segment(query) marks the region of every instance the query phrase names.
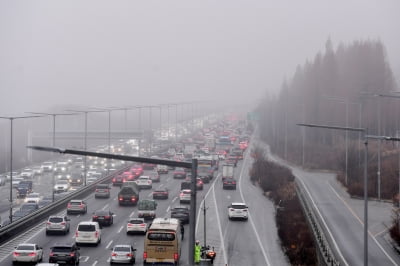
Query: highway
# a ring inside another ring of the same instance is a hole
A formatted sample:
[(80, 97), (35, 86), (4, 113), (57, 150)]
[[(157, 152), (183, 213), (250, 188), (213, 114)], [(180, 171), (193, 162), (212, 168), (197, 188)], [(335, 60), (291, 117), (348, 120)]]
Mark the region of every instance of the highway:
[[(250, 183), (247, 174), (252, 161), (247, 152), (244, 160), (239, 163), (236, 169), (236, 174), (239, 184), (236, 190), (223, 190), (219, 177), (220, 173), (216, 174), (211, 183), (204, 185), (204, 191), (198, 191), (197, 197), (198, 211), (198, 225), (196, 229), (196, 238), (203, 242), (203, 217), (200, 205), (205, 197), (208, 215), (206, 216), (207, 234), (207, 244), (215, 247), (217, 255), (214, 265), (288, 265), (287, 261), (280, 248), (277, 236), (274, 214), (274, 209), (272, 203), (262, 195), (261, 190)], [(84, 215), (68, 215), (71, 219), (71, 232), (67, 235), (54, 235), (46, 236), (44, 222), (27, 231), (23, 235), (4, 244), (0, 248), (0, 265), (12, 265), (10, 253), (16, 244), (24, 242), (36, 243), (44, 248), (44, 261), (48, 260), (50, 248), (55, 242), (74, 242), (74, 231), (79, 221), (90, 220), (92, 212), (99, 209), (110, 209), (114, 214), (114, 224), (109, 227), (103, 227), (101, 244), (97, 247), (91, 246), (81, 246), (81, 265), (104, 265), (109, 261), (110, 249), (116, 244), (131, 243), (137, 250), (136, 264), (142, 265), (143, 243), (144, 235), (127, 235), (125, 229), (128, 217), (137, 217), (137, 207), (129, 206), (119, 206), (117, 200), (118, 187), (113, 187), (110, 199), (94, 199), (93, 194), (87, 198), (88, 206), (88, 213)], [(170, 196), (168, 200), (158, 200), (157, 217), (169, 217), (171, 208), (179, 204), (178, 194), (181, 180), (173, 179), (171, 170), (168, 175), (161, 175), (161, 183), (153, 183), (153, 188), (164, 187), (169, 188)], [(229, 221), (227, 215), (227, 206), (234, 201), (245, 201), (250, 207), (250, 219), (246, 221)], [(185, 224), (185, 236), (182, 247), (181, 265), (188, 265), (188, 234), (189, 226)], [(43, 193), (50, 190), (47, 182), (36, 180), (36, 191)], [(151, 190), (141, 190), (140, 199), (151, 198)], [(41, 177), (46, 180), (51, 175)]]

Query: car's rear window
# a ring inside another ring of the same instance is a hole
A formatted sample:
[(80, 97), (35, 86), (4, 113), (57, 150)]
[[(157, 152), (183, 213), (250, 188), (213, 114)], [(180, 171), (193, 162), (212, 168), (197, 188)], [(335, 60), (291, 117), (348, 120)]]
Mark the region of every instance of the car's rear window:
[(95, 226), (90, 224), (80, 224), (78, 227), (78, 231), (85, 231), (92, 232), (96, 230)]
[(129, 220), (129, 223), (134, 224), (141, 224), (144, 222), (141, 220), (133, 219), (135, 220)]
[(73, 205), (81, 205), (81, 202), (77, 202), (71, 201), (70, 204)]
[(245, 209), (248, 207), (244, 205), (232, 205), (231, 207), (235, 209)]
[(175, 234), (171, 233), (149, 233), (147, 237), (149, 240), (164, 241), (171, 241), (175, 240)]
[(70, 252), (72, 248), (70, 247), (53, 247), (52, 250), (54, 252)]
[(99, 184), (95, 187), (98, 189), (108, 189), (109, 188), (108, 185), (104, 184)]
[(34, 250), (34, 246), (30, 245), (21, 245), (17, 246), (16, 250)]
[(128, 247), (116, 247), (115, 246), (114, 251), (119, 252), (130, 252), (130, 248)]
[(59, 217), (51, 217), (50, 219), (49, 217), (49, 222), (55, 223), (59, 223), (63, 222), (63, 218)]

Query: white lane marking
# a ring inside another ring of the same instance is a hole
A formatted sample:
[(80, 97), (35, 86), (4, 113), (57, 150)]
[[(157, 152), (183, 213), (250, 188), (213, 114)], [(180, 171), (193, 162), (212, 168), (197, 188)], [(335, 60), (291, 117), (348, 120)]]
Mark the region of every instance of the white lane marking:
[(132, 212), (129, 216), (129, 217), (133, 217), (135, 212), (133, 210)]
[(296, 176), (297, 179), (301, 182), (313, 205), (321, 220), (331, 239), (338, 253), (345, 265), (349, 266), (348, 262), (346, 261), (337, 244), (324, 218), (320, 212), (319, 209), (315, 203), (315, 202), (310, 193), (307, 187), (300, 176)]
[(111, 240), (107, 245), (105, 249), (109, 249), (109, 248), (113, 242), (113, 240)]
[(166, 210), (167, 214), (170, 210), (170, 206), (168, 206), (168, 208)]
[(117, 232), (119, 233), (123, 230), (124, 226), (121, 226)]
[[(259, 235), (257, 231), (251, 215), (249, 211), (249, 213), (248, 216), (253, 230), (256, 236), (257, 240), (258, 243), (264, 257), (265, 261), (267, 265), (271, 265), (269, 261), (268, 257), (265, 251)], [(243, 174), (244, 169), (247, 164), (248, 158), (249, 158), (248, 153), (242, 165), (242, 167), (241, 172), (239, 178), (239, 190), (242, 201), (245, 202), (241, 186), (241, 182)]]
[(177, 199), (179, 197), (175, 197), (172, 199), (172, 203), (174, 203)]
[(151, 192), (150, 192), (147, 197), (151, 197), (153, 193)]
[[(362, 226), (363, 227), (364, 227), (364, 223), (361, 220), (355, 213), (347, 203), (336, 191), (327, 180), (327, 183), (331, 189), (335, 194), (338, 198), (340, 200), (341, 200), (346, 207), (351, 213), (359, 222)], [(382, 251), (393, 264), (393, 265), (397, 265), (397, 264), (384, 249), (376, 239), (374, 235), (368, 229), (368, 233), (370, 236)]]
[(93, 261), (95, 262), (91, 265), (94, 266), (99, 262), (96, 260), (97, 261)]
[(168, 183), (171, 179), (171, 177), (168, 177), (166, 180)]
[(160, 189), (161, 188), (165, 185), (164, 184), (160, 184), (158, 188)]
[(214, 187), (215, 184), (218, 179), (218, 176), (219, 178), (221, 174), (219, 173), (216, 178), (211, 185), (209, 190), (207, 191), (206, 195), (205, 195), (200, 203), (199, 208), (197, 215), (195, 231), (196, 235), (197, 233), (198, 228), (200, 213), (201, 215), (201, 210), (204, 203), (204, 201), (208, 196), (211, 191), (211, 188)]
[(101, 209), (104, 210), (110, 205), (108, 203)]
[(215, 195), (215, 186), (212, 186), (213, 195), (213, 199), (216, 211), (216, 215), (219, 232), (219, 234), (221, 242), (221, 247), (223, 254), (224, 260), (224, 264), (227, 265), (228, 265), (227, 255), (226, 252), (224, 244), (224, 238), (222, 232), (221, 223), (218, 211), (218, 208)]

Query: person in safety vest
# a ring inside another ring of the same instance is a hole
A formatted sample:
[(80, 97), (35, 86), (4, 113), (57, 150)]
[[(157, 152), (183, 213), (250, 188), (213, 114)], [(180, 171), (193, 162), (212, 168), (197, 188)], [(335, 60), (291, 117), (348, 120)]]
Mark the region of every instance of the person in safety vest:
[(200, 262), (201, 252), (201, 248), (199, 240), (196, 240), (195, 245), (194, 260), (196, 264), (199, 264)]

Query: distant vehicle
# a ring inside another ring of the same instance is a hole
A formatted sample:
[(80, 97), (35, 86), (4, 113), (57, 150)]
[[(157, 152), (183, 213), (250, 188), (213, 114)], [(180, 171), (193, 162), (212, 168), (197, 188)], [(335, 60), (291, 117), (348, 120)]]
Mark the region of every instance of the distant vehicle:
[(149, 176), (141, 176), (134, 182), (136, 182), (140, 190), (141, 189), (151, 189), (152, 187), (152, 181)]
[(41, 166), (43, 172), (49, 172), (53, 171), (53, 162), (44, 162)]
[(231, 164), (224, 164), (222, 167), (222, 181), (226, 180), (224, 179), (227, 178), (233, 178), (234, 176), (234, 166)]
[(155, 172), (151, 172), (149, 175), (150, 178), (153, 183), (158, 182), (160, 182), (160, 176), (157, 172), (153, 171)]
[(85, 201), (83, 200), (70, 200), (67, 206), (67, 214), (76, 213), (81, 213), (86, 214), (87, 212), (87, 205)]
[(67, 243), (63, 244), (61, 243), (59, 244), (55, 244), (55, 245), (51, 247), (51, 251), (49, 255), (49, 263), (68, 263), (74, 265), (78, 265), (79, 263), (80, 254), (79, 249), (76, 244), (71, 243)]
[(125, 182), (123, 181), (126, 181), (122, 175), (117, 175), (113, 177), (112, 182), (113, 186), (123, 186), (121, 185)]
[(70, 189), (70, 183), (66, 180), (58, 180), (55, 185), (54, 187), (54, 191), (55, 193), (66, 192)]
[(191, 195), (191, 190), (189, 189), (185, 189), (181, 190), (181, 191), (179, 195), (180, 203), (190, 203)]
[(181, 188), (181, 190), (186, 189), (191, 189), (191, 183), (188, 179), (188, 181), (185, 181), (181, 182), (180, 190)]
[(113, 213), (109, 210), (98, 210), (94, 212), (93, 211), (92, 220), (94, 222), (98, 222), (100, 226), (105, 225), (111, 226), (113, 223)]
[(182, 224), (186, 224), (190, 222), (189, 221), (190, 211), (188, 207), (184, 206), (178, 206), (171, 209), (171, 218), (174, 218), (179, 219)]
[(30, 203), (25, 203), (21, 205), (20, 210), (26, 212), (31, 212), (35, 211), (39, 209), (39, 205), (37, 203), (29, 202)]
[(229, 205), (228, 208), (228, 216), (229, 220), (236, 219), (242, 219), (247, 220), (248, 218), (248, 207), (245, 203), (241, 203), (235, 202), (237, 203), (231, 203), (230, 207)]
[(148, 224), (145, 222), (144, 218), (130, 218), (127, 223), (126, 232), (127, 234), (136, 233), (141, 233), (145, 234), (146, 233), (148, 228)]
[(70, 219), (66, 216), (50, 216), (47, 221), (46, 224), (46, 235), (47, 235), (52, 232), (61, 232), (65, 235), (66, 234), (70, 231)]
[(157, 172), (160, 174), (168, 174), (169, 170), (167, 165), (157, 165)]
[(80, 222), (77, 227), (75, 234), (75, 241), (76, 245), (85, 244), (95, 244), (96, 246), (101, 243), (101, 231), (100, 226), (98, 222), (88, 221), (83, 221), (85, 222)]
[(83, 183), (83, 177), (81, 173), (73, 173), (71, 178), (70, 181), (70, 185), (73, 186), (81, 186)]
[(186, 177), (186, 173), (184, 168), (181, 168), (179, 167), (175, 169), (173, 174), (173, 178), (178, 179), (185, 179)]
[(33, 170), (29, 168), (24, 168), (21, 172), (20, 176), (25, 179), (32, 179), (33, 177)]
[(15, 221), (24, 217), (32, 212), (31, 210), (24, 210), (18, 209), (20, 210), (15, 211), (12, 216), (12, 220)]
[(156, 216), (157, 202), (153, 200), (149, 200), (145, 199), (147, 200), (140, 200), (138, 203), (138, 217), (140, 218), (149, 219), (147, 218), (154, 219)]
[(12, 186), (13, 188), (17, 188), (20, 182), (25, 180), (21, 177), (16, 176), (14, 177), (13, 175)]
[(234, 155), (231, 155), (231, 154), (225, 159), (225, 163), (227, 164), (231, 164), (235, 166), (236, 168), (238, 161), (238, 157)]
[(203, 180), (200, 178), (196, 178), (196, 189), (199, 190), (203, 190), (204, 185), (203, 184)]
[(130, 172), (135, 175), (136, 178), (142, 175), (144, 172), (142, 165), (138, 164), (136, 164), (130, 168)]
[(236, 190), (236, 180), (232, 177), (228, 177), (224, 179), (223, 184), (223, 189), (232, 189)]
[(26, 195), (25, 199), (23, 200), (27, 203), (30, 202), (38, 204), (41, 199), (41, 197), (39, 193), (32, 192), (32, 193)]
[(118, 201), (119, 205), (137, 205), (137, 203), (139, 200), (139, 188), (135, 182), (130, 182), (133, 184), (131, 184), (128, 182), (126, 182), (121, 188), (120, 192), (118, 194)]
[(41, 175), (43, 172), (42, 168), (40, 167), (42, 166), (33, 166), (32, 168), (33, 174), (34, 176)]
[(110, 264), (115, 263), (122, 263), (135, 264), (136, 256), (136, 249), (135, 249), (130, 245), (116, 245), (110, 250), (112, 250), (110, 258)]
[(169, 193), (168, 189), (164, 188), (162, 188), (160, 189), (154, 190), (152, 194), (153, 199), (168, 199), (169, 195)]
[(110, 188), (108, 184), (98, 184), (96, 185), (95, 194), (95, 198), (109, 198), (110, 196)]
[(18, 263), (34, 263), (41, 262), (43, 259), (43, 248), (38, 246), (37, 244), (24, 243), (16, 246), (12, 254), (12, 261), (14, 266)]

